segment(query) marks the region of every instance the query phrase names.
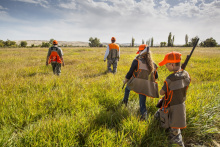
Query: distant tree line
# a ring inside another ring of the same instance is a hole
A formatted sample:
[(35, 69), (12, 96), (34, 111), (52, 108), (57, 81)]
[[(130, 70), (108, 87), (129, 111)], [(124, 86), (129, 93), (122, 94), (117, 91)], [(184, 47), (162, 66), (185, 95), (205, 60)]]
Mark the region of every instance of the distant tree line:
[[(27, 47), (27, 41), (21, 41), (20, 44), (16, 44), (16, 42), (14, 41), (8, 40), (6, 41), (0, 40), (0, 47)], [(42, 42), (42, 44), (40, 45), (35, 46), (33, 43), (30, 47), (50, 47), (52, 44), (48, 42)]]
[(214, 40), (211, 36), (211, 38), (209, 38), (204, 41), (200, 43), (200, 46), (207, 47), (216, 47), (218, 44), (215, 39)]
[[(201, 42), (199, 45), (199, 46), (204, 47), (214, 47), (218, 46), (218, 44), (215, 39), (213, 39), (212, 37), (207, 39), (206, 40)], [(175, 37), (171, 35), (173, 34), (170, 32), (168, 36), (168, 42), (160, 42), (160, 46), (163, 47), (167, 46), (166, 45), (166, 43), (168, 47), (173, 47), (174, 45), (174, 41)], [(186, 47), (190, 47), (194, 46), (194, 43), (195, 45), (197, 38), (198, 40), (198, 36), (191, 38), (189, 42), (189, 38), (187, 34), (185, 36), (185, 44), (182, 46)]]
[[(160, 42), (160, 47), (171, 47), (175, 46), (174, 42), (175, 40), (175, 36), (170, 32), (168, 36), (168, 40), (167, 42), (163, 41), (165, 42)], [(218, 46), (218, 44), (215, 39), (213, 39), (212, 37), (207, 39), (206, 40), (201, 42), (199, 45), (199, 46), (204, 47), (214, 47)], [(185, 45), (184, 43), (183, 47), (190, 47), (194, 46), (194, 43), (195, 45), (197, 38), (198, 40), (198, 36), (191, 38), (189, 42), (189, 38), (187, 34), (185, 36)], [(100, 43), (100, 39), (96, 38), (98, 37), (94, 38), (90, 37), (89, 40), (90, 41), (89, 46), (92, 47), (103, 47), (104, 45)], [(147, 45), (153, 47), (154, 45), (154, 39), (153, 37), (149, 39), (146, 42)], [(133, 47), (135, 46), (135, 39), (136, 38), (132, 37), (130, 46)], [(145, 42), (143, 38), (141, 44), (145, 44)]]
[[(53, 44), (54, 39), (50, 39), (49, 42), (43, 42), (39, 45), (31, 44), (30, 46), (26, 46), (28, 45), (27, 42), (28, 41), (22, 41), (18, 44), (17, 45), (15, 41), (8, 40), (6, 41), (0, 40), (0, 47), (13, 47), (11, 48), (20, 47), (51, 47)], [(72, 47), (72, 45), (66, 46), (68, 45), (63, 45), (63, 47)]]
[[(16, 44), (16, 42), (8, 39), (7, 41), (0, 40), (0, 47), (27, 47), (27, 41), (21, 41), (20, 44)], [(204, 47), (215, 47), (219, 45), (213, 37), (209, 37), (211, 38), (208, 38), (204, 41), (200, 42), (199, 46)], [(166, 42), (160, 42), (160, 46), (163, 47), (171, 47), (175, 46), (174, 43), (175, 36), (170, 32), (168, 36), (168, 41)], [(92, 47), (105, 47), (105, 45), (101, 44), (99, 39), (96, 36), (95, 38), (91, 37), (89, 39), (89, 46)], [(182, 46), (187, 47), (192, 47), (195, 43), (198, 37), (198, 36), (191, 38), (190, 41), (188, 36), (186, 33), (185, 38), (185, 44)], [(53, 44), (53, 40), (55, 39), (50, 39), (49, 42), (42, 42), (42, 44), (40, 45), (36, 45), (32, 44), (31, 46), (28, 47), (51, 47)], [(147, 45), (153, 47), (154, 45), (154, 39), (153, 37), (149, 39), (146, 42)], [(132, 37), (130, 46), (133, 47), (135, 46), (135, 39), (136, 38)], [(73, 47), (70, 45), (71, 46), (64, 45), (62, 46), (67, 47)], [(145, 42), (142, 38), (142, 44), (146, 43)]]
[(6, 41), (0, 40), (0, 47), (17, 47), (17, 45), (15, 41), (6, 40), (8, 41)]

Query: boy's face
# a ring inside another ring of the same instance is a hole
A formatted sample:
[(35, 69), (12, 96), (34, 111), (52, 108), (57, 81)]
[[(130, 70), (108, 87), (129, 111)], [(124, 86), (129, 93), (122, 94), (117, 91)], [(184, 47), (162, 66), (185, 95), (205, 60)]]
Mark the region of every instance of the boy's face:
[(167, 62), (166, 67), (169, 71), (173, 71), (174, 69), (174, 64), (172, 63), (168, 63)]

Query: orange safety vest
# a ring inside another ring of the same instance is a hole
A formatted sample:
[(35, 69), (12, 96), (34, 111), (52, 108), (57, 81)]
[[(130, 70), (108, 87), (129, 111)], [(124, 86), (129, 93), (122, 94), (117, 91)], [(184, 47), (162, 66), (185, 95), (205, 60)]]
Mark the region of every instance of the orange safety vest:
[(52, 63), (58, 62), (56, 63), (62, 63), (62, 61), (58, 53), (58, 48), (56, 47), (51, 47), (51, 53), (49, 59), (49, 65), (52, 61)]
[[(166, 85), (167, 90), (166, 91), (163, 105), (162, 105), (161, 109), (163, 108), (167, 108), (167, 107), (179, 104), (184, 103), (184, 102), (186, 98), (186, 92), (191, 81), (190, 77), (186, 71), (185, 70), (181, 70), (176, 72), (175, 73), (170, 75), (164, 82)], [(174, 74), (177, 74), (177, 76), (174, 76)], [(174, 96), (174, 100), (172, 102), (172, 100)], [(174, 92), (176, 94), (173, 96)]]
[(118, 52), (119, 50), (119, 45), (115, 44), (116, 43), (112, 43), (110, 44), (109, 45), (109, 51), (111, 51), (113, 49), (117, 49)]
[(161, 125), (163, 128), (167, 128), (170, 127), (176, 129), (181, 129), (186, 128), (186, 112), (185, 107), (186, 93), (191, 80), (189, 75), (187, 74), (189, 73), (184, 70), (180, 70), (168, 76), (165, 81), (166, 87), (167, 88), (165, 96), (161, 107), (159, 112), (160, 114)]
[(116, 43), (112, 43), (110, 44), (109, 45), (109, 55), (107, 57), (108, 61), (109, 60), (116, 58), (119, 58), (119, 45), (115, 44)]
[(135, 59), (138, 61), (138, 66), (137, 70), (133, 72), (133, 74), (132, 78), (128, 81), (127, 85), (130, 89), (139, 94), (140, 94), (153, 98), (159, 98), (158, 89), (158, 83), (157, 83), (155, 78), (157, 67), (155, 63), (154, 64), (154, 71), (150, 73), (148, 69), (144, 59), (137, 59), (139, 58)]

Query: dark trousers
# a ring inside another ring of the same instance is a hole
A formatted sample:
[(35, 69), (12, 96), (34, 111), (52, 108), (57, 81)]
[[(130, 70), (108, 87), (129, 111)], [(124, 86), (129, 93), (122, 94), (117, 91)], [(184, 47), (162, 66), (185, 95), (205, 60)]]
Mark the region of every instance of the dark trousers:
[(54, 62), (56, 63), (51, 63), (53, 70), (53, 72), (54, 74), (59, 76), (61, 73), (61, 63)]
[[(118, 58), (113, 58), (115, 59), (108, 60), (107, 63), (107, 68), (109, 72), (111, 72), (116, 73), (117, 71)], [(112, 72), (111, 65), (113, 65), (113, 70)]]

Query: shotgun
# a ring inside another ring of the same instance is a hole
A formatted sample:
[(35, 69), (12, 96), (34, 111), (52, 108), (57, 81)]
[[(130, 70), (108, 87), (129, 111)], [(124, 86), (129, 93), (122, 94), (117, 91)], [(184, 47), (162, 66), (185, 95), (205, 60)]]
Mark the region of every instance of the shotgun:
[(198, 37), (197, 39), (190, 54), (191, 55), (187, 55), (185, 62), (182, 64), (181, 69), (185, 70), (183, 69), (185, 69), (188, 62), (194, 51), (194, 50), (198, 43), (199, 39)]
[(124, 83), (122, 88), (123, 90), (126, 83)]

